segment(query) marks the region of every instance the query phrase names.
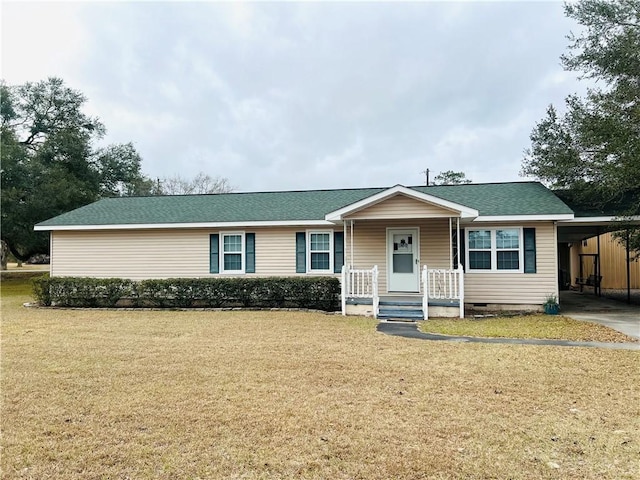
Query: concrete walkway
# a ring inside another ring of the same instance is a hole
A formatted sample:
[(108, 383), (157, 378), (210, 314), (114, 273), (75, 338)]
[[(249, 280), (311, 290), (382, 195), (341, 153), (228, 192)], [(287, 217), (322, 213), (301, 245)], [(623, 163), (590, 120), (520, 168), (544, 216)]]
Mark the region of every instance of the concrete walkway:
[(627, 303), (602, 297), (598, 297), (591, 292), (562, 291), (560, 297), (561, 314), (577, 320), (588, 321), (601, 324), (635, 338), (640, 339), (640, 306)]
[(477, 343), (502, 344), (541, 345), (575, 347), (590, 347), (627, 350), (635, 350), (640, 351), (640, 343), (619, 343), (597, 342), (586, 342), (561, 340), (527, 339), (491, 338), (456, 336), (424, 333), (419, 331), (416, 323), (412, 322), (387, 322), (383, 321), (378, 324), (377, 331), (388, 335), (424, 340)]

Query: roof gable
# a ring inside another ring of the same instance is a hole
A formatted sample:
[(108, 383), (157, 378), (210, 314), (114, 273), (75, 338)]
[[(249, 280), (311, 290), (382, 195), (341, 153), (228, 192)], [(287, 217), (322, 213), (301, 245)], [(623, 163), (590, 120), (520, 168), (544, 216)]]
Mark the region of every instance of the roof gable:
[(326, 214), (325, 219), (332, 221), (339, 221), (346, 217), (363, 211), (397, 196), (401, 195), (425, 204), (450, 211), (450, 216), (457, 216), (471, 218), (479, 216), (477, 210), (461, 205), (439, 197), (435, 197), (429, 194), (399, 185), (393, 187), (377, 193), (338, 210)]
[(408, 218), (432, 218), (457, 216), (458, 212), (450, 209), (405, 196), (407, 195), (397, 194), (380, 202), (343, 216), (344, 219), (385, 219)]

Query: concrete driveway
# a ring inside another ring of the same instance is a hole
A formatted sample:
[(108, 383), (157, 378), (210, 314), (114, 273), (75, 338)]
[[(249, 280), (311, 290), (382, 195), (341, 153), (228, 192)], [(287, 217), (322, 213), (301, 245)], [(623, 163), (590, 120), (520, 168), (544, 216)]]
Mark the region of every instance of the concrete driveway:
[(591, 292), (562, 291), (560, 297), (561, 314), (579, 320), (589, 321), (599, 323), (626, 334), (632, 337), (640, 339), (640, 306), (636, 305), (630, 305), (626, 303), (602, 297), (598, 297)]

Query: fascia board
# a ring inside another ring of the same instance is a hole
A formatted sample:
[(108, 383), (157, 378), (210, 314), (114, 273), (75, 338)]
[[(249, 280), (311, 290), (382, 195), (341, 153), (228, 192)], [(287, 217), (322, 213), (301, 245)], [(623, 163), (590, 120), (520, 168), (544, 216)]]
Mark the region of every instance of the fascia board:
[(34, 231), (47, 231), (116, 230), (149, 229), (182, 229), (205, 228), (236, 228), (267, 227), (277, 227), (288, 226), (292, 227), (301, 226), (334, 226), (334, 223), (324, 220), (294, 220), (290, 221), (265, 221), (243, 222), (211, 222), (189, 223), (165, 223), (143, 224), (117, 224), (95, 225), (38, 225), (34, 226)]
[(599, 216), (595, 217), (575, 217), (569, 220), (562, 220), (557, 223), (562, 226), (595, 225), (601, 225), (632, 224), (640, 224), (640, 216), (621, 217), (615, 216)]
[(548, 214), (546, 215), (514, 215), (492, 216), (480, 216), (473, 221), (473, 223), (484, 222), (502, 222), (525, 221), (555, 221), (570, 220), (574, 218), (574, 214)]

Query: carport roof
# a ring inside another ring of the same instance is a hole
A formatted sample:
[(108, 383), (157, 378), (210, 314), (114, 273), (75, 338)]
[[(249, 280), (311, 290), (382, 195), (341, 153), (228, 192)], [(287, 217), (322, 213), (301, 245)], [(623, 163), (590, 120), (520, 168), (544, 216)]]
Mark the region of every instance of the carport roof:
[(634, 205), (631, 196), (624, 195), (607, 202), (596, 205), (567, 190), (558, 190), (553, 192), (575, 211), (575, 219), (558, 221), (558, 241), (562, 243), (574, 243), (611, 231), (619, 230), (627, 225), (640, 225), (640, 205)]

